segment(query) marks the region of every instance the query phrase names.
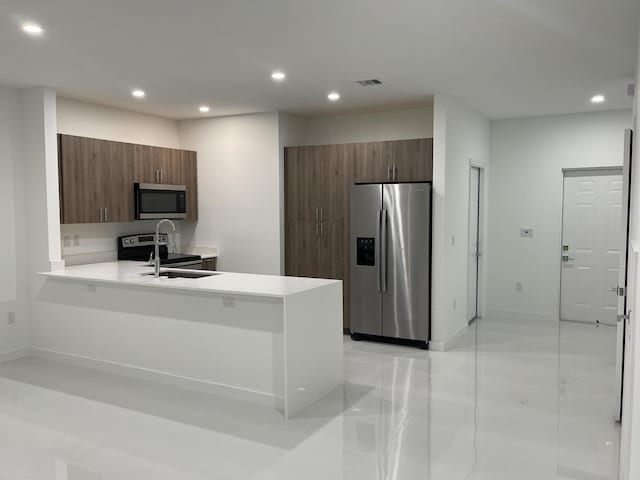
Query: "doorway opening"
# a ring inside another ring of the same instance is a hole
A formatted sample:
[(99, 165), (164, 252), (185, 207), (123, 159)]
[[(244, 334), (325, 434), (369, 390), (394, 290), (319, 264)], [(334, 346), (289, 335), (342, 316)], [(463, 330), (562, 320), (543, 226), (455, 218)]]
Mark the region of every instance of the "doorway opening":
[(467, 320), (470, 323), (480, 317), (480, 269), (479, 260), (481, 256), (481, 245), (480, 245), (482, 226), (481, 225), (481, 200), (482, 196), (481, 181), (481, 168), (474, 166), (470, 166), (469, 189), (468, 230), (468, 267), (467, 290)]

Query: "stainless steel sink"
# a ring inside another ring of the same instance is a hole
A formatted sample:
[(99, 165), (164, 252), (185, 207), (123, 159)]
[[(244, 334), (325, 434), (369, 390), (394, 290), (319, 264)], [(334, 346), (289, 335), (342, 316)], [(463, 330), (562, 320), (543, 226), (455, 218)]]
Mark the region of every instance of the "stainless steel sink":
[[(214, 276), (222, 274), (218, 272), (209, 272), (187, 271), (163, 271), (159, 273), (161, 277), (170, 278), (201, 278)], [(154, 272), (142, 274), (144, 276), (154, 276)]]

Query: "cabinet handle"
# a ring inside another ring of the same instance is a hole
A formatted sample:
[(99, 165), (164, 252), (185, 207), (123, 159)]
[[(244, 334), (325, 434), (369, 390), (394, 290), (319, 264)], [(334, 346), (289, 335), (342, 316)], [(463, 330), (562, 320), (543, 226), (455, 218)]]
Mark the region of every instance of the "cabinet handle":
[(102, 223), (103, 221), (103, 210), (101, 207), (99, 210), (99, 223)]
[(108, 209), (106, 206), (104, 209), (104, 221), (107, 222), (108, 222)]
[(164, 170), (160, 170), (160, 175), (161, 175), (160, 177), (161, 183), (164, 183)]
[(391, 166), (388, 166), (387, 173), (388, 173), (387, 180), (390, 181), (391, 181)]
[(320, 210), (320, 222), (323, 222), (323, 207), (321, 207)]
[(159, 183), (159, 171), (160, 170), (156, 169), (155, 176), (155, 183)]
[(315, 229), (315, 236), (317, 237), (319, 236), (318, 233), (319, 224), (317, 223), (316, 222)]
[(394, 181), (398, 181), (398, 170), (396, 166), (393, 167), (394, 177)]
[(317, 206), (315, 209), (315, 219), (317, 223), (319, 219), (319, 210)]
[(323, 223), (320, 223), (320, 237), (323, 237)]

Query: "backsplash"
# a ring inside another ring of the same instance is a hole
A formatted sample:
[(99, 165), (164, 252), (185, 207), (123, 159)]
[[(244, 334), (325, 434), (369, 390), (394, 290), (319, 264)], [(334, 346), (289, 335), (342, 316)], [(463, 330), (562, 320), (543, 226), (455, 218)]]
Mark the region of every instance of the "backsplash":
[[(157, 221), (153, 220), (146, 220), (127, 223), (75, 224), (69, 225), (61, 225), (62, 256), (67, 266), (104, 262), (117, 260), (117, 237), (130, 234), (155, 232)], [(176, 221), (175, 243), (177, 251), (181, 251), (181, 231), (183, 227), (180, 221)], [(170, 228), (164, 225), (160, 231), (169, 232)], [(173, 235), (169, 235), (170, 242), (174, 242)], [(173, 252), (173, 244), (169, 247)]]

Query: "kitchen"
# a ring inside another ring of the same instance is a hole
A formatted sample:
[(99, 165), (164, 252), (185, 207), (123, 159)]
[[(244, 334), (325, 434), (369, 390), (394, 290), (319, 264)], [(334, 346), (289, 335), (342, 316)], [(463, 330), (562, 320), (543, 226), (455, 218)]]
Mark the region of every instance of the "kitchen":
[[(548, 446), (547, 435), (557, 435), (561, 453), (560, 414), (526, 388), (554, 378), (552, 354), (533, 352), (536, 366), (526, 364), (531, 346), (502, 340), (520, 323), (490, 323), (498, 313), (531, 315), (522, 330), (536, 340), (549, 313), (509, 307), (538, 299), (531, 286), (536, 269), (523, 269), (505, 253), (523, 254), (554, 236), (539, 226), (554, 222), (528, 212), (540, 193), (519, 187), (531, 197), (514, 195), (506, 186), (522, 181), (513, 169), (526, 170), (506, 140), (529, 130), (521, 115), (542, 115), (539, 122), (552, 124), (551, 114), (580, 112), (561, 118), (573, 126), (592, 118), (611, 154), (599, 162), (618, 162), (617, 132), (628, 126), (630, 100), (607, 90), (606, 105), (589, 105), (593, 86), (576, 86), (576, 97), (547, 99), (530, 89), (527, 106), (513, 93), (501, 101), (488, 92), (449, 95), (460, 72), (429, 87), (412, 82), (438, 70), (427, 64), (397, 68), (396, 60), (376, 61), (361, 47), (362, 63), (350, 57), (330, 72), (315, 49), (373, 35), (354, 36), (351, 15), (335, 18), (337, 33), (328, 44), (309, 42), (318, 32), (289, 21), (315, 63), (298, 70), (265, 52), (270, 42), (253, 40), (257, 54), (242, 53), (238, 10), (207, 15), (206, 27), (189, 33), (217, 32), (226, 37), (224, 50), (171, 34), (170, 20), (188, 12), (164, 4), (161, 16), (139, 24), (155, 45), (140, 42), (127, 66), (96, 48), (104, 31), (96, 20), (120, 16), (111, 6), (77, 6), (79, 16), (97, 35), (68, 57), (60, 53), (58, 69), (46, 65), (49, 45), (71, 51), (69, 38), (48, 6), (41, 37), (26, 37), (14, 19), (8, 29), (24, 46), (25, 64), (42, 64), (40, 85), (0, 86), (1, 206), (13, 234), (2, 239), (7, 256), (1, 294), (0, 351), (1, 426), (16, 430), (18, 441), (2, 440), (0, 451), (9, 478), (24, 470), (41, 479), (63, 470), (62, 478), (298, 478), (316, 470), (321, 478), (475, 478), (482, 473), (507, 478), (510, 472), (489, 442), (511, 441), (506, 451), (522, 468), (537, 441), (532, 472), (545, 479), (563, 457)], [(393, 212), (391, 186), (418, 184), (411, 195), (421, 197), (429, 215), (421, 214), (421, 255), (402, 271), (390, 254), (409, 248), (400, 244), (383, 254), (382, 222), (365, 225), (352, 237), (353, 220), (361, 215), (350, 199), (354, 183), (372, 184), (377, 200), (364, 202), (374, 213)], [(401, 302), (403, 293), (386, 302), (379, 291), (404, 274), (417, 277), (421, 298), (406, 309), (419, 313), (427, 328), (419, 332), (376, 318), (387, 304)], [(478, 316), (490, 320), (481, 326), (468, 318), (470, 168), (478, 168), (484, 197), (478, 194), (478, 213), (486, 222), (477, 235), (484, 254), (477, 256)], [(106, 145), (118, 165), (101, 170), (80, 163), (94, 154), (73, 157), (73, 141)], [(140, 193), (168, 192), (178, 207), (184, 194), (185, 211), (136, 211), (136, 182)], [(535, 227), (536, 237), (521, 240), (513, 226), (490, 212), (489, 205), (518, 205), (517, 227)], [(302, 169), (295, 193), (295, 157), (311, 159), (325, 148), (333, 167)], [(256, 6), (266, 24), (279, 24), (300, 14), (298, 5), (270, 10)], [(401, 36), (432, 35), (403, 11), (386, 13), (408, 27), (395, 30)], [(381, 306), (360, 316), (378, 326), (353, 319), (352, 300), (359, 298), (360, 306)], [(120, 38), (131, 40), (132, 21), (146, 18), (136, 3)], [(164, 278), (154, 278), (157, 257), (179, 261), (176, 269), (159, 266)], [(492, 76), (491, 92), (519, 83)], [(291, 46), (290, 30), (272, 28), (283, 42), (282, 52)], [(353, 285), (368, 284), (377, 297), (358, 297)], [(211, 66), (186, 62), (187, 52), (211, 60)], [(405, 170), (400, 159), (404, 150), (418, 151)], [(378, 342), (382, 337), (413, 340), (408, 346)], [(250, 72), (230, 59), (252, 58)], [(231, 92), (251, 86), (232, 106)], [(374, 4), (365, 16), (387, 17)], [(611, 449), (609, 424), (601, 448)], [(578, 458), (597, 458), (591, 445)], [(160, 50), (167, 54), (161, 63), (151, 61)], [(535, 280), (549, 284), (541, 267)], [(517, 237), (518, 250), (503, 247)], [(391, 98), (395, 89), (413, 96)], [(189, 13), (190, 26), (204, 21)], [(36, 454), (26, 460), (22, 444)], [(112, 193), (116, 203), (99, 202)], [(390, 50), (413, 43), (406, 38)], [(552, 391), (565, 400), (560, 385)], [(105, 61), (112, 69), (93, 68)], [(399, 331), (385, 334), (391, 324)]]

